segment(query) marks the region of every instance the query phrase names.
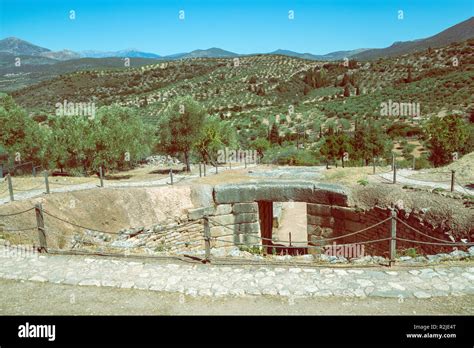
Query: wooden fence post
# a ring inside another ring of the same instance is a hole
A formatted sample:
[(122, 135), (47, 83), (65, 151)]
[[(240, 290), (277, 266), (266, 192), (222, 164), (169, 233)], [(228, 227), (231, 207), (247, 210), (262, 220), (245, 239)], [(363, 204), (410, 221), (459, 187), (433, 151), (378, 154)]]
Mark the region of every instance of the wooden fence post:
[(100, 183), (100, 187), (104, 187), (103, 178), (103, 169), (101, 165), (99, 168)]
[(375, 174), (376, 170), (376, 161), (374, 156), (373, 158), (373, 174)]
[(11, 174), (9, 173), (7, 174), (8, 190), (9, 188), (10, 201), (14, 201), (14, 194), (12, 182), (11, 178)]
[(455, 180), (455, 170), (452, 170), (451, 173), (451, 186), (450, 191), (453, 192), (454, 192)]
[(37, 225), (40, 246), (39, 251), (42, 252), (47, 252), (47, 243), (45, 231), (44, 226), (44, 220), (43, 211), (41, 203), (39, 203), (35, 205), (35, 209)]
[(50, 194), (49, 180), (48, 176), (48, 172), (46, 169), (44, 172), (44, 177), (46, 190), (46, 194)]
[(204, 223), (204, 229), (205, 249), (205, 259), (206, 263), (209, 262), (210, 262), (210, 251), (211, 247), (210, 242), (210, 237), (211, 239), (210, 233), (209, 218), (206, 216), (203, 217)]
[(169, 172), (170, 176), (170, 184), (173, 185), (173, 171), (174, 170), (170, 169), (170, 174)]
[(390, 267), (395, 263), (396, 253), (396, 237), (397, 223), (397, 219), (396, 221), (397, 214), (395, 209), (391, 209), (391, 230), (390, 251), (390, 259), (389, 263)]
[(202, 173), (201, 162), (199, 162), (199, 176), (202, 177)]
[(204, 178), (206, 175), (206, 163), (203, 164), (203, 168)]

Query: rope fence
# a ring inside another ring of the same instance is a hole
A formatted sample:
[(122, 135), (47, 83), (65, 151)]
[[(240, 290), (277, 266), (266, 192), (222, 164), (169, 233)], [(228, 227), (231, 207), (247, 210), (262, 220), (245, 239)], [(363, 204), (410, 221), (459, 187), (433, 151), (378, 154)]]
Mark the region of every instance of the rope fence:
[[(392, 169), (388, 171), (376, 173), (375, 167), (372, 175), (376, 176), (385, 182), (395, 184), (397, 183), (397, 178), (401, 178), (413, 182), (413, 185), (416, 185), (420, 183), (434, 184), (433, 186), (436, 186), (438, 184), (446, 184), (450, 186), (449, 190), (452, 192), (461, 190), (464, 193), (470, 196), (474, 195), (474, 192), (471, 192), (464, 187), (470, 183), (461, 183), (456, 176), (456, 171), (445, 172), (443, 171), (423, 173), (424, 175), (439, 174), (443, 174), (450, 175), (450, 177), (443, 180), (437, 179), (427, 179), (407, 177), (398, 173), (397, 170), (397, 166), (394, 159), (392, 165)], [(390, 180), (383, 175), (388, 173), (393, 173), (393, 178)], [(436, 189), (438, 187), (433, 187)]]
[[(396, 210), (392, 209), (390, 216), (378, 222), (359, 230), (332, 237), (325, 237), (311, 242), (303, 241), (295, 241), (287, 240), (281, 240), (273, 238), (265, 238), (258, 234), (236, 233), (233, 227), (219, 223), (214, 217), (204, 216), (203, 218), (173, 225), (150, 229), (147, 232), (144, 228), (136, 229), (129, 228), (128, 233), (109, 231), (89, 227), (82, 224), (73, 222), (66, 218), (55, 215), (44, 209), (41, 204), (37, 204), (33, 207), (25, 210), (0, 215), (0, 218), (9, 218), (35, 211), (36, 226), (21, 226), (14, 228), (8, 228), (0, 225), (0, 232), (7, 233), (21, 233), (27, 231), (37, 231), (40, 251), (49, 252), (47, 240), (53, 236), (64, 239), (65, 234), (50, 228), (45, 227), (45, 217), (79, 229), (108, 235), (121, 236), (125, 240), (138, 236), (152, 235), (165, 237), (170, 236), (173, 242), (166, 242), (166, 238), (161, 240), (163, 248), (175, 248), (181, 246), (202, 246), (204, 257), (201, 261), (206, 263), (211, 261), (211, 249), (225, 248), (229, 246), (246, 247), (256, 247), (261, 250), (276, 249), (296, 250), (301, 249), (310, 250), (328, 246), (328, 242), (332, 242), (361, 234), (375, 228), (379, 228), (380, 238), (365, 240), (360, 240), (349, 243), (329, 245), (340, 247), (372, 244), (390, 241), (388, 248), (390, 266), (395, 262), (397, 249), (397, 241), (415, 244), (451, 247), (466, 247), (473, 246), (474, 242), (460, 242), (444, 240), (421, 231), (399, 218)], [(89, 236), (92, 240), (87, 240), (83, 234), (78, 237), (74, 236), (74, 243), (68, 252), (88, 252), (95, 254), (104, 250), (86, 250), (76, 249), (76, 245), (92, 245), (100, 248), (119, 249), (123, 250), (123, 247), (106, 244), (111, 241), (103, 239), (100, 243), (96, 240), (97, 236)], [(411, 239), (404, 236), (397, 235), (397, 224), (405, 227), (417, 234), (433, 241)], [(176, 240), (176, 233), (185, 231), (188, 227), (203, 226), (192, 230), (196, 234), (191, 237), (183, 234), (183, 238), (191, 238), (187, 240)], [(232, 232), (216, 235), (212, 235), (210, 230), (211, 226), (220, 226)], [(133, 252), (141, 247), (130, 246)], [(387, 224), (387, 228), (380, 229), (383, 224)], [(237, 237), (232, 241), (225, 237)], [(111, 255), (120, 255), (120, 253), (107, 253)], [(191, 255), (182, 255), (186, 257), (199, 257)], [(275, 244), (277, 243), (289, 243), (289, 245)], [(383, 235), (382, 230), (386, 230), (386, 236)], [(213, 240), (214, 246), (210, 247)], [(221, 245), (216, 245), (217, 241)]]
[[(41, 193), (49, 194), (51, 193), (50, 186), (69, 187), (76, 186), (79, 190), (82, 186), (96, 182), (98, 187), (104, 187), (104, 176), (102, 167), (100, 167), (97, 179), (93, 179), (76, 183), (68, 183), (55, 181), (50, 179), (48, 171), (43, 171), (43, 176), (44, 178), (42, 183), (29, 188), (18, 188), (10, 173), (6, 174), (4, 181), (0, 181), (0, 195), (2, 195), (9, 191), (10, 202), (15, 201), (15, 193), (22, 193), (36, 191), (43, 187), (45, 190)], [(182, 175), (176, 180), (175, 180), (172, 168), (169, 172), (169, 181), (154, 185), (155, 186), (160, 186), (173, 185), (189, 179), (197, 178), (196, 174)], [(199, 163), (199, 177), (205, 176), (210, 174), (215, 175), (219, 174), (218, 166), (212, 166), (216, 169), (212, 173), (206, 171), (206, 164), (202, 163)], [(229, 165), (229, 169), (232, 169), (232, 165)], [(236, 166), (235, 169), (243, 167)], [(226, 170), (226, 167), (222, 167), (223, 170)], [(6, 188), (1, 188), (5, 184)], [(247, 168), (247, 162), (244, 167)]]

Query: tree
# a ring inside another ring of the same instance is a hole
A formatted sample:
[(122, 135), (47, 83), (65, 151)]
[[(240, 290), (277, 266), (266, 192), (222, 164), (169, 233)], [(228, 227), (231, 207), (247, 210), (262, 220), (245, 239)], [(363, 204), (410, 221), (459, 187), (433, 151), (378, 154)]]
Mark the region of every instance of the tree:
[(407, 76), (407, 78), (405, 80), (406, 83), (409, 83), (413, 81), (412, 75), (412, 71), (411, 67), (408, 67)]
[(344, 167), (344, 155), (349, 152), (351, 148), (350, 139), (344, 132), (339, 132), (335, 135), (334, 144), (335, 142), (336, 151), (335, 151), (338, 157), (339, 158), (340, 158), (342, 163), (342, 167)]
[[(49, 164), (55, 168), (59, 168), (62, 173), (65, 168), (75, 168), (82, 164), (85, 170), (91, 162), (95, 147), (93, 142), (90, 141), (95, 131), (92, 122), (86, 118), (81, 116), (56, 116), (49, 119), (49, 125), (50, 133), (48, 139), (48, 143), (47, 156)], [(87, 152), (91, 157), (87, 158)]]
[(465, 149), (465, 145), (473, 130), (462, 117), (452, 115), (444, 117), (432, 117), (425, 125), (424, 129), (428, 139), (428, 146), (430, 150), (429, 160), (437, 167), (447, 164), (452, 160), (452, 152), (464, 153), (472, 149)]
[(95, 144), (92, 166), (96, 170), (100, 165), (104, 165), (112, 169), (122, 169), (126, 166), (130, 167), (132, 161), (138, 160), (149, 155), (154, 143), (153, 131), (152, 127), (145, 125), (137, 110), (116, 105), (106, 107), (102, 107), (98, 110), (97, 115), (93, 122), (95, 130), (93, 140)]
[(200, 139), (206, 114), (205, 110), (194, 100), (190, 97), (183, 97), (177, 99), (166, 108), (158, 129), (159, 137), (159, 149), (171, 155), (182, 153), (185, 161), (187, 171), (190, 171), (190, 165), (189, 161), (190, 153), (198, 140)]
[(336, 158), (338, 154), (335, 134), (334, 133), (334, 129), (330, 126), (325, 134), (323, 140), (324, 138), (322, 145), (321, 143), (320, 151), (321, 155), (325, 157), (326, 159), (326, 167), (327, 169), (329, 165), (329, 161), (330, 161)]
[(259, 138), (250, 143), (250, 147), (255, 150), (256, 150), (259, 157), (263, 157), (264, 153), (270, 148), (270, 144), (268, 140), (263, 138)]
[(43, 163), (45, 146), (47, 134), (46, 130), (41, 128), (39, 124), (29, 117), (25, 110), (20, 107), (14, 102), (13, 98), (5, 94), (0, 94), (0, 143), (5, 152), (9, 153), (10, 158), (18, 158), (18, 153), (21, 162), (31, 161), (35, 164)]
[(344, 90), (344, 94), (343, 92), (344, 97), (350, 97), (350, 90), (348, 85), (345, 85)]
[(142, 121), (136, 109), (128, 108), (115, 105), (105, 107), (100, 107), (95, 118), (91, 119), (80, 116), (59, 116), (50, 118), (49, 123), (50, 133), (48, 151), (48, 157), (54, 166), (61, 169), (82, 167), (85, 173), (91, 170), (97, 171), (100, 166), (110, 169), (123, 169), (132, 167), (132, 163), (148, 155), (153, 145), (153, 132), (150, 126), (146, 126)]
[(314, 68), (314, 69), (307, 71), (303, 79), (305, 83), (313, 88), (320, 88), (328, 84), (328, 82), (326, 74), (324, 69)]
[(381, 125), (373, 121), (365, 122), (358, 121), (356, 130), (354, 131), (354, 135), (351, 142), (352, 152), (355, 159), (363, 159), (366, 166), (374, 157), (378, 157), (386, 154), (390, 150), (392, 145), (391, 141), (382, 130)]
[(205, 120), (199, 139), (196, 142), (196, 148), (204, 162), (213, 161), (217, 158), (217, 154), (219, 150), (224, 150), (225, 147), (232, 148), (237, 145), (237, 138), (235, 130), (230, 126), (229, 122), (223, 121), (215, 117), (210, 117)]
[(278, 126), (276, 122), (274, 122), (271, 128), (269, 136), (269, 140), (271, 144), (280, 144), (280, 139)]
[(343, 78), (340, 84), (341, 87), (347, 86), (347, 85), (350, 81), (350, 79), (348, 75), (349, 74), (344, 73)]

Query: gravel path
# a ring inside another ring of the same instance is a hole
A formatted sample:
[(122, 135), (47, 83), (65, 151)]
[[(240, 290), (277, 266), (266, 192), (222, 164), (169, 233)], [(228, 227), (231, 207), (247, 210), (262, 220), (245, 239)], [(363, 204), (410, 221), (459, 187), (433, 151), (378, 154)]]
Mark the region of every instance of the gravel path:
[[(425, 186), (433, 188), (442, 188), (448, 191), (450, 190), (451, 186), (450, 182), (446, 183), (442, 182), (434, 182), (426, 180), (422, 180), (409, 178), (409, 176), (418, 173), (410, 169), (397, 169), (397, 183), (409, 184), (410, 185)], [(455, 191), (462, 193), (474, 194), (474, 190), (469, 189), (455, 183)], [(380, 177), (384, 178), (386, 182), (392, 182), (393, 178), (393, 172), (387, 172), (389, 173), (376, 174)]]
[(474, 295), (474, 268), (470, 262), (463, 266), (438, 266), (423, 268), (401, 268), (397, 269), (377, 268), (330, 268), (251, 266), (226, 266), (146, 261), (135, 261), (120, 259), (93, 257), (54, 255), (41, 255), (34, 253), (15, 254), (2, 246), (0, 250), (0, 279), (18, 280), (84, 286), (113, 287), (185, 294), (191, 296), (220, 297), (224, 296), (273, 295), (289, 298), (338, 296), (363, 298), (368, 297), (417, 298), (422, 299), (443, 296)]
[(109, 287), (77, 286), (44, 282), (6, 280), (0, 279), (0, 287), (2, 291), (2, 301), (0, 301), (0, 315), (286, 315), (453, 315), (457, 314), (474, 315), (474, 295), (439, 297), (427, 299), (408, 298), (401, 301), (397, 298), (370, 297), (364, 298), (349, 297), (289, 298), (278, 296), (250, 296), (242, 297), (232, 296), (215, 298), (211, 297), (195, 297), (177, 293), (150, 291)]
[[(104, 187), (111, 188), (144, 187), (150, 187), (165, 186), (170, 183), (170, 178), (168, 176), (161, 179), (148, 181), (124, 182), (104, 181)], [(56, 193), (70, 192), (100, 188), (98, 179), (90, 183), (65, 185), (58, 187), (54, 184), (50, 183), (50, 193)], [(15, 201), (27, 200), (45, 194), (45, 188), (33, 190), (23, 192), (15, 192), (14, 197)], [(174, 174), (174, 184), (181, 182), (199, 178), (199, 174), (188, 174), (186, 175)], [(0, 205), (5, 204), (10, 202), (10, 198), (8, 196), (0, 199)], [(219, 167), (218, 173), (221, 173), (230, 169), (227, 167)], [(233, 166), (232, 169), (241, 169), (245, 166)], [(207, 175), (215, 175), (215, 171), (208, 171)], [(246, 167), (250, 168), (257, 165), (249, 165)]]

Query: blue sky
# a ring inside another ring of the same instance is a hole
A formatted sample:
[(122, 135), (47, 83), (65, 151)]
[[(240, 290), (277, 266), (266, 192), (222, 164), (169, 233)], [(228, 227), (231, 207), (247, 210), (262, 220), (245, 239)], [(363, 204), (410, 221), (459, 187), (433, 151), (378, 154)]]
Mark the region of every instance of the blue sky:
[[(340, 50), (368, 47), (386, 47), (397, 41), (411, 40), (430, 36), (472, 16), (474, 12), (474, 0), (259, 0), (127, 0), (0, 0), (0, 38), (14, 36), (53, 50), (70, 49), (77, 51), (86, 50), (116, 50), (132, 48), (164, 55), (189, 51), (200, 48), (217, 47), (240, 53), (268, 52), (279, 48), (319, 54)], [(77, 14), (75, 20), (68, 19), (71, 9)], [(184, 10), (185, 20), (179, 20), (179, 10)], [(399, 9), (404, 13), (404, 20), (397, 19)], [(294, 11), (294, 20), (289, 20), (288, 14), (290, 10)]]

